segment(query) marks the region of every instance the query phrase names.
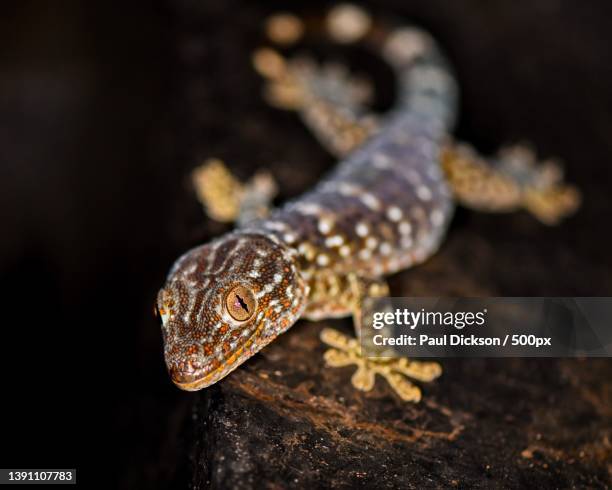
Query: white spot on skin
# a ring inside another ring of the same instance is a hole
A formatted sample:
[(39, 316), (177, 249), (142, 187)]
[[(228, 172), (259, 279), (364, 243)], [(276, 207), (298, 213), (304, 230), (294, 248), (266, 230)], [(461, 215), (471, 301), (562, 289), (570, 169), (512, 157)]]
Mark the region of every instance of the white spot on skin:
[(274, 282), (276, 283), (280, 283), (282, 280), (282, 275), (278, 273), (276, 273), (273, 278)]
[(252, 278), (259, 278), (260, 275), (258, 271), (256, 270), (252, 270), (247, 274)]
[(320, 233), (324, 234), (328, 234), (331, 230), (333, 226), (333, 221), (328, 218), (321, 218), (318, 223), (318, 229)]
[(300, 202), (295, 204), (294, 209), (298, 212), (304, 215), (313, 215), (317, 216), (321, 214), (323, 210), (319, 205), (312, 203), (304, 203)]
[(424, 53), (429, 49), (429, 38), (422, 32), (412, 28), (402, 28), (391, 33), (383, 49), (383, 52), (386, 58), (393, 63), (402, 64), (408, 63)]
[(266, 238), (270, 239), (272, 241), (276, 244), (278, 245), (282, 245), (279, 238), (276, 235), (272, 234), (266, 234)]
[(335, 247), (341, 246), (343, 244), (344, 240), (342, 236), (340, 235), (335, 235), (331, 237), (330, 237), (325, 240), (325, 245), (330, 248)]
[(360, 199), (363, 203), (365, 205), (372, 210), (376, 211), (380, 210), (380, 202), (373, 194), (367, 193), (365, 193), (360, 196)]
[(303, 255), (307, 260), (311, 260), (314, 258), (315, 252), (314, 248), (309, 243), (305, 242), (304, 242), (299, 245), (298, 250), (302, 256)]
[(356, 226), (355, 230), (358, 236), (364, 238), (362, 237), (366, 237), (369, 233), (369, 229), (368, 225), (362, 222), (361, 222), (356, 225)]
[(367, 238), (365, 242), (366, 247), (370, 249), (375, 249), (378, 243), (378, 240), (374, 237), (371, 236)]
[(400, 220), (402, 218), (403, 214), (400, 208), (399, 208), (395, 206), (391, 206), (387, 211), (387, 216), (391, 221), (396, 222)]
[(266, 221), (263, 226), (267, 229), (275, 231), (283, 231), (287, 229), (287, 225), (285, 223), (273, 221)]
[(443, 224), (444, 220), (444, 214), (438, 209), (436, 209), (431, 212), (431, 216), (430, 216), (432, 224), (437, 227), (441, 226)]
[(432, 196), (431, 190), (427, 187), (423, 185), (420, 185), (416, 190), (417, 197), (423, 201), (427, 201), (431, 200)]
[(326, 20), (329, 33), (337, 42), (346, 43), (351, 43), (356, 41), (363, 37), (369, 29), (371, 24), (371, 18), (364, 10), (354, 5), (346, 3), (337, 6), (331, 9)]
[(406, 221), (403, 221), (399, 223), (398, 228), (400, 234), (403, 235), (408, 235), (411, 233), (412, 227), (410, 223)]
[(274, 288), (275, 287), (271, 284), (267, 284), (262, 290), (263, 293), (266, 294), (270, 293)]
[(284, 241), (289, 244), (293, 244), (296, 240), (297, 238), (295, 234), (291, 232), (287, 233), (286, 232), (283, 236)]
[(371, 250), (367, 249), (361, 249), (358, 255), (360, 259), (365, 260), (369, 260), (371, 257)]
[(328, 256), (325, 254), (319, 254), (317, 257), (317, 264), (321, 266), (322, 267), (328, 266), (330, 261)]
[(386, 256), (391, 254), (392, 250), (392, 248), (390, 244), (386, 242), (382, 242), (380, 246), (380, 252), (381, 254)]
[(363, 188), (350, 183), (340, 182), (337, 187), (339, 193), (344, 196), (356, 196), (364, 192)]
[(342, 245), (344, 246), (340, 247), (339, 252), (340, 256), (344, 257), (348, 257), (349, 256), (351, 252), (351, 248), (347, 245)]
[(387, 155), (380, 153), (378, 153), (374, 155), (373, 160), (373, 166), (376, 168), (383, 169), (387, 169), (391, 167), (392, 163), (391, 158)]

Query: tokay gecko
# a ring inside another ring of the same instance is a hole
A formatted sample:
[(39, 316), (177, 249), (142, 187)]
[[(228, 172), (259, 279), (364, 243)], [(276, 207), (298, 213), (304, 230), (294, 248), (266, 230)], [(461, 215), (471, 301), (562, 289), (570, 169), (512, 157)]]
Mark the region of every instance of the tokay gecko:
[[(331, 347), (325, 354), (325, 362), (332, 367), (356, 365), (351, 384), (362, 391), (373, 389), (376, 374), (381, 375), (404, 401), (420, 401), (422, 391), (410, 381), (430, 382), (442, 373), (439, 363), (375, 356), (360, 344), (365, 297), (385, 297), (390, 293), (384, 277), (423, 262), (437, 250), (451, 220), (455, 204), (487, 212), (508, 212), (524, 208), (545, 224), (555, 224), (578, 208), (580, 197), (576, 188), (564, 183), (560, 167), (552, 161), (538, 163), (530, 149), (522, 146), (509, 147), (490, 159), (479, 155), (472, 147), (451, 137), (457, 103), (457, 83), (445, 57), (431, 36), (417, 27), (374, 21), (362, 8), (342, 3), (318, 18), (300, 18), (288, 13), (274, 15), (265, 22), (266, 35), (278, 48), (261, 48), (253, 54), (253, 66), (264, 77), (266, 100), (276, 107), (296, 111), (323, 146), (341, 160), (335, 169), (310, 191), (274, 210), (269, 206), (277, 188), (269, 174), (259, 172), (246, 184), (239, 183), (219, 160), (211, 159), (193, 173), (197, 194), (211, 219), (238, 223), (236, 230), (187, 252), (175, 262), (157, 299), (157, 313), (161, 319), (166, 364), (173, 382), (184, 390), (198, 390), (217, 382), (287, 330), (300, 318), (316, 319), (353, 316), (356, 339), (325, 327), (320, 339)], [(367, 108), (371, 92), (366, 83), (338, 65), (319, 64), (306, 57), (285, 57), (280, 51), (308, 37), (323, 36), (343, 45), (359, 44), (377, 53), (392, 69), (396, 78), (396, 103), (386, 114), (374, 114)]]

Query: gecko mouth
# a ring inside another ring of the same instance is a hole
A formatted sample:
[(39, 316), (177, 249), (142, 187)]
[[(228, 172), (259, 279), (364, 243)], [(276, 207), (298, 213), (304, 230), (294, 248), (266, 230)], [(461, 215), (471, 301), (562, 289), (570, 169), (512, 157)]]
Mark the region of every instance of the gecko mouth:
[(208, 387), (226, 376), (257, 352), (267, 344), (260, 345), (246, 356), (244, 355), (248, 348), (262, 331), (264, 325), (262, 321), (243, 346), (230, 353), (221, 361), (217, 367), (211, 369), (207, 369), (208, 365), (197, 361), (187, 361), (186, 363), (174, 364), (169, 367), (169, 371), (171, 379), (176, 386), (186, 391), (196, 391)]
[[(191, 372), (188, 370), (182, 369), (177, 366), (172, 366), (169, 371), (172, 382), (178, 387), (187, 391), (195, 391), (210, 386), (229, 373), (233, 369), (227, 369), (228, 367), (224, 361), (219, 366), (214, 369), (207, 371), (203, 368), (197, 369)], [(236, 366), (231, 367), (236, 367), (240, 364), (236, 362)]]
[(174, 383), (180, 384), (192, 382), (202, 377), (202, 369), (198, 366), (197, 370), (192, 363), (188, 362), (189, 363), (184, 363), (174, 364), (169, 367), (169, 373), (171, 378)]

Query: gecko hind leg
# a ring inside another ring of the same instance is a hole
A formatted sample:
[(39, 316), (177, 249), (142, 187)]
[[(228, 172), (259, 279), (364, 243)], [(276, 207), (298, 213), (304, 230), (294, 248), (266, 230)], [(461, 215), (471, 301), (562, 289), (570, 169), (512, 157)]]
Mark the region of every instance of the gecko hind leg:
[(463, 144), (446, 145), (442, 153), (442, 165), (451, 188), (459, 202), (466, 207), (487, 212), (509, 212), (524, 208), (542, 222), (552, 226), (576, 211), (580, 204), (580, 193), (575, 186), (563, 182), (563, 173), (559, 164), (550, 160), (539, 163), (530, 147), (520, 145), (504, 148), (488, 164), (471, 146)]
[(269, 104), (278, 108), (296, 111), (322, 145), (339, 158), (346, 155), (359, 146), (378, 129), (379, 123), (375, 115), (366, 109), (372, 93), (370, 85), (363, 79), (350, 75), (346, 68), (338, 64), (330, 63), (319, 66), (311, 58), (301, 57), (287, 59), (275, 50), (268, 48), (261, 48), (254, 53), (253, 58), (254, 67), (266, 80), (264, 95)]
[(272, 206), (272, 202), (278, 191), (278, 187), (272, 175), (266, 171), (260, 170), (247, 182), (243, 184), (236, 179), (221, 160), (212, 158), (207, 160), (193, 171), (192, 180), (198, 199), (209, 217), (219, 222), (236, 222), (241, 225), (256, 219), (265, 218), (269, 213)]
[(388, 285), (381, 280), (357, 279), (352, 283), (359, 289), (359, 301), (353, 315), (353, 319), (357, 337), (351, 338), (334, 329), (328, 328), (323, 329), (320, 335), (321, 340), (331, 348), (325, 352), (324, 357), (326, 364), (331, 367), (343, 367), (355, 364), (357, 368), (351, 379), (352, 386), (362, 391), (369, 391), (374, 387), (376, 374), (384, 378), (399, 397), (404, 401), (419, 402), (421, 398), (421, 390), (411, 382), (408, 378), (423, 382), (431, 382), (441, 375), (442, 369), (438, 363), (415, 361), (402, 357), (398, 357), (395, 353), (373, 345), (369, 340), (374, 337), (370, 335), (364, 336), (364, 330), (372, 327), (363, 324), (363, 318), (371, 319), (373, 311), (369, 311), (375, 305), (380, 308), (380, 303), (371, 299), (384, 297), (388, 295)]

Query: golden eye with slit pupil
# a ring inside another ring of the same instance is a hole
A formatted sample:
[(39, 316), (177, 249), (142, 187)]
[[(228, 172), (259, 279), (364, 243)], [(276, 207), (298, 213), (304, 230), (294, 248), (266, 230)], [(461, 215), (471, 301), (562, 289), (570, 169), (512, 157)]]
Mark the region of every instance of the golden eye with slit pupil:
[(243, 286), (239, 285), (232, 288), (225, 298), (225, 306), (229, 314), (237, 321), (245, 321), (252, 317), (256, 308), (256, 300), (252, 291)]

